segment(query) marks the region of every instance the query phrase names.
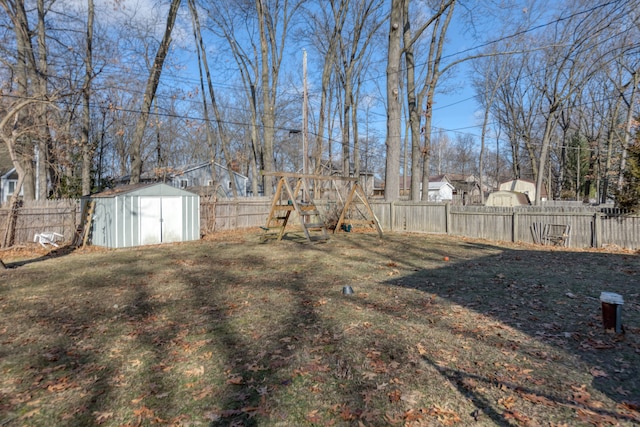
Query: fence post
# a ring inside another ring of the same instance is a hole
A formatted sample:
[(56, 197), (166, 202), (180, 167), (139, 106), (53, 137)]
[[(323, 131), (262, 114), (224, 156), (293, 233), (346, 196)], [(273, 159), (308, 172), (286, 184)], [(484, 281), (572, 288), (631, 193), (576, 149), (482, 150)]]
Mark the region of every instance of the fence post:
[(393, 201), (392, 200), (389, 204), (389, 219), (390, 223), (389, 225), (390, 231), (394, 231), (395, 208), (395, 202)]
[(518, 234), (518, 230), (519, 226), (518, 221), (518, 213), (517, 213), (514, 208), (512, 215), (512, 242), (517, 242)]
[(445, 206), (445, 234), (450, 234), (451, 214), (450, 207), (450, 203), (446, 201)]
[(597, 212), (594, 214), (593, 231), (593, 235), (591, 241), (592, 247), (596, 248), (600, 248), (602, 245), (602, 233), (601, 220), (602, 214)]

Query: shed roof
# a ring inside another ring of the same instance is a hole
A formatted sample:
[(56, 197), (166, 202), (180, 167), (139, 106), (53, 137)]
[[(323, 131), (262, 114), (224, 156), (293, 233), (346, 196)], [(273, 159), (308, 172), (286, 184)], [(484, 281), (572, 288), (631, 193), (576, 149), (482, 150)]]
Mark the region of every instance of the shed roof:
[(436, 182), (429, 182), (429, 190), (438, 190), (442, 188), (443, 187), (449, 187), (452, 189), (454, 189), (453, 185), (451, 184), (447, 181), (440, 181)]
[(8, 149), (5, 143), (0, 143), (0, 176), (4, 175), (8, 172), (14, 168), (13, 162), (11, 160)]
[(493, 203), (495, 203), (495, 199), (502, 197), (503, 198), (508, 198), (512, 199), (512, 205), (516, 206), (521, 205), (529, 205), (530, 201), (527, 195), (523, 193), (514, 191), (506, 190), (501, 190), (490, 193), (485, 204), (493, 206)]
[(107, 198), (116, 197), (120, 195), (132, 193), (137, 193), (137, 195), (146, 196), (194, 196), (197, 194), (181, 189), (162, 183), (142, 183), (140, 184), (133, 184), (121, 186), (91, 195), (94, 198)]

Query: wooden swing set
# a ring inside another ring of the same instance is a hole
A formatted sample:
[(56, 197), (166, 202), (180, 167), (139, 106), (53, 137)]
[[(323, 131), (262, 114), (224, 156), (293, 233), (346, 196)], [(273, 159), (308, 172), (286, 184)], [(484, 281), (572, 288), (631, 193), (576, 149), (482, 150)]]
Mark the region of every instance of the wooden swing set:
[[(274, 176), (279, 178), (272, 201), (270, 210), (265, 226), (261, 227), (265, 232), (263, 236), (265, 240), (274, 236), (278, 241), (282, 240), (289, 226), (292, 212), (297, 213), (300, 225), (308, 242), (328, 240), (327, 224), (317, 207), (313, 197), (316, 191), (309, 186), (309, 180), (320, 181), (332, 181), (339, 196), (336, 181), (346, 182), (349, 191), (336, 224), (332, 232), (351, 231), (355, 228), (364, 226), (375, 229), (378, 233), (379, 237), (383, 237), (383, 231), (368, 201), (364, 191), (358, 182), (358, 178), (315, 175), (282, 172), (264, 173), (265, 176)], [(353, 218), (355, 212), (359, 214), (361, 218)], [(292, 188), (290, 181), (296, 183)], [(362, 210), (360, 205), (365, 206)]]

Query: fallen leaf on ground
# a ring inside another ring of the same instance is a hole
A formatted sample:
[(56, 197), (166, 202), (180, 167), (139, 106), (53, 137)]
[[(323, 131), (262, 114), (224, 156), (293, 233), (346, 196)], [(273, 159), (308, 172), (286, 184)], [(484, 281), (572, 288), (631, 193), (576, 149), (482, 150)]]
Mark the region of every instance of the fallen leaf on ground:
[(432, 416), (437, 418), (439, 422), (447, 426), (449, 426), (461, 422), (459, 415), (455, 412), (447, 409), (442, 408), (436, 405), (428, 411), (428, 415)]
[(505, 398), (500, 398), (498, 401), (499, 404), (503, 406), (507, 409), (511, 409), (515, 403), (515, 399), (513, 396), (509, 396)]
[(322, 420), (318, 413), (320, 411), (316, 410), (313, 410), (306, 414), (306, 420), (312, 423), (318, 423)]
[(606, 424), (611, 425), (617, 425), (618, 423), (616, 419), (610, 416), (606, 415), (600, 414), (596, 412), (581, 408), (576, 408), (576, 414), (580, 420), (598, 426), (602, 426)]
[(507, 420), (511, 419), (516, 421), (517, 422), (526, 426), (530, 425), (531, 419), (527, 416), (523, 414), (516, 411), (514, 411), (508, 410), (503, 413), (503, 417)]
[(395, 389), (388, 394), (389, 400), (391, 403), (396, 402), (400, 400), (402, 396), (401, 390)]
[(114, 413), (112, 412), (102, 412), (96, 411), (92, 413), (95, 417), (95, 421), (97, 424), (101, 424), (113, 417)]
[(521, 392), (520, 395), (525, 399), (533, 403), (546, 405), (547, 406), (555, 406), (557, 403), (549, 399), (544, 396), (538, 395), (534, 393), (527, 393)]
[(226, 380), (226, 384), (236, 385), (240, 385), (243, 384), (244, 381), (242, 376), (238, 375), (233, 375), (235, 376), (232, 376)]

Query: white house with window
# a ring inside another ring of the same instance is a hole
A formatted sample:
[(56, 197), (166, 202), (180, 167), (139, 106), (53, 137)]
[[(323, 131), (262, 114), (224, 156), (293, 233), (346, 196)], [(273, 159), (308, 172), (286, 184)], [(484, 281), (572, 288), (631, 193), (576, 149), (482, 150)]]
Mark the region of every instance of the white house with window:
[(437, 181), (435, 182), (429, 182), (428, 195), (428, 201), (433, 202), (451, 202), (453, 198), (453, 193), (455, 189), (452, 184), (447, 181)]
[(0, 204), (6, 204), (14, 193), (18, 182), (18, 175), (11, 160), (7, 146), (4, 142), (0, 142)]
[[(0, 177), (0, 202), (3, 204), (8, 202), (8, 201), (14, 193), (18, 182), (18, 175), (14, 167), (6, 171), (0, 171), (0, 173), (4, 173)], [(22, 188), (21, 193), (22, 195)]]

